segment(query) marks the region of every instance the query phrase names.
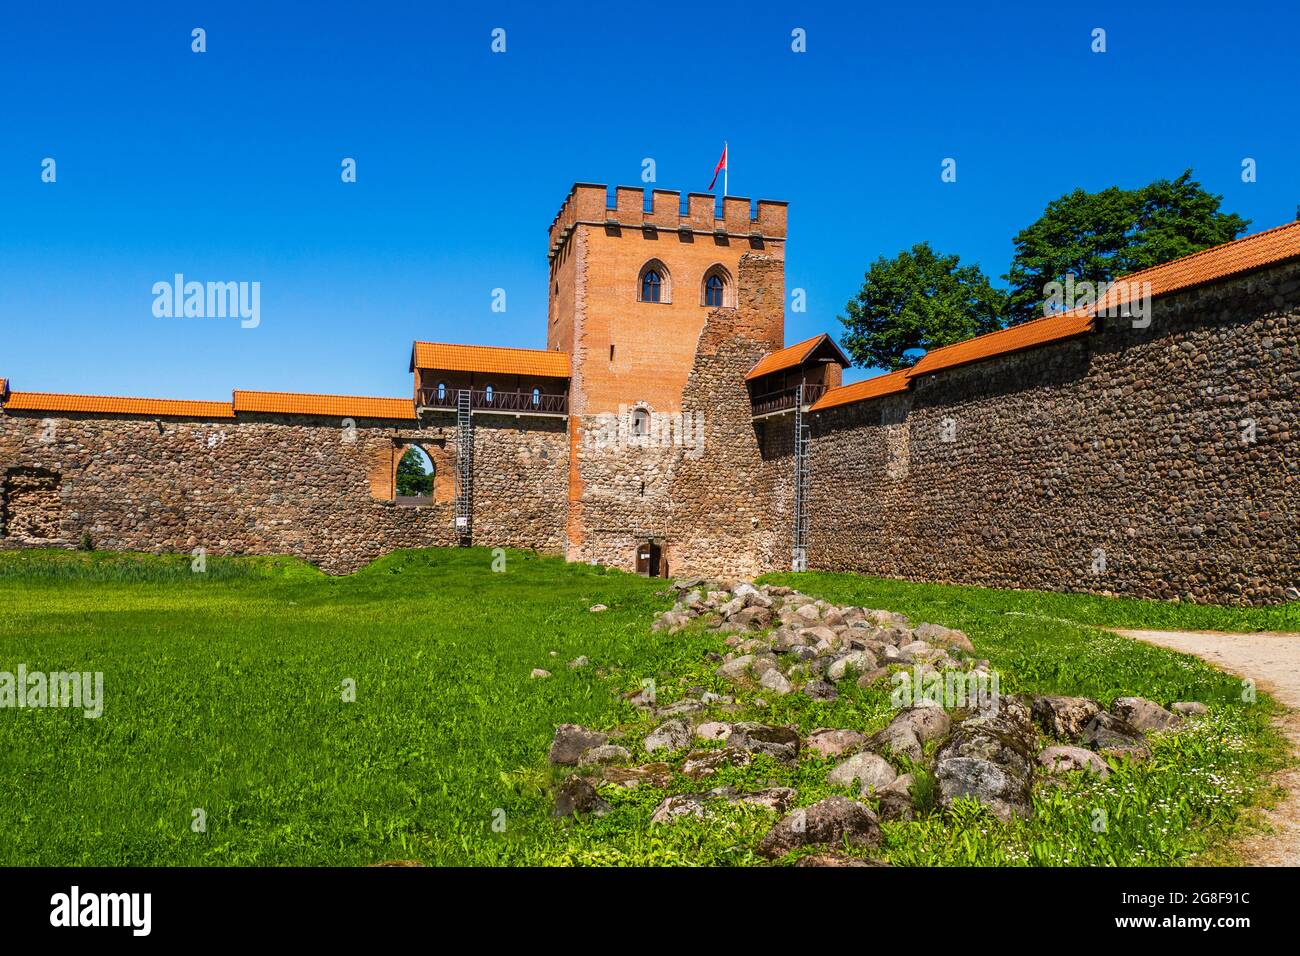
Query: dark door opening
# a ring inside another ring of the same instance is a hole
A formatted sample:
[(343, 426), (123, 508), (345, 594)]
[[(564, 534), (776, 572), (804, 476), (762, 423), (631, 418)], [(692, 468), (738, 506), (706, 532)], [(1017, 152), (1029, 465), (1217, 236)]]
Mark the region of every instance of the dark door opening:
[(652, 542), (648, 542), (638, 546), (636, 567), (638, 573), (647, 575), (651, 577), (661, 577), (661, 549), (659, 545)]

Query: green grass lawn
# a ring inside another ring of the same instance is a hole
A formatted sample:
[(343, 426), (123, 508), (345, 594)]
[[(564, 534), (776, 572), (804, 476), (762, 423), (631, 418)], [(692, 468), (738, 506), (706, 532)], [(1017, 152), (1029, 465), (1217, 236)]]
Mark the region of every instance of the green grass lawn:
[[(766, 810), (731, 809), (709, 822), (648, 827), (659, 791), (605, 791), (614, 812), (578, 822), (552, 820), (546, 749), (559, 722), (624, 729), (634, 750), (649, 722), (619, 695), (655, 677), (663, 704), (694, 685), (726, 690), (703, 655), (719, 648), (717, 636), (693, 628), (672, 638), (649, 631), (654, 615), (672, 604), (662, 582), (512, 550), (504, 573), (495, 573), (487, 549), (400, 551), (349, 577), (329, 578), (291, 558), (209, 559), (206, 574), (192, 574), (188, 558), (54, 552), (0, 552), (0, 671), (103, 671), (105, 712), (98, 720), (64, 709), (0, 709), (0, 865), (353, 865), (398, 858), (437, 864), (757, 863), (749, 848), (774, 820)], [(1093, 625), (1297, 629), (1297, 608), (1234, 610), (920, 584), (812, 573), (772, 577), (828, 599), (891, 609), (965, 630), (1002, 676), (1002, 690), (1207, 701), (1213, 719), (1159, 743), (1149, 764), (1120, 770), (1105, 784), (1080, 783), (1041, 798), (1033, 822), (1003, 825), (980, 813), (887, 825), (883, 855), (894, 863), (1179, 863), (1221, 839), (1260, 790), (1260, 774), (1280, 761), (1281, 746), (1268, 725), (1271, 703), (1243, 704), (1239, 682), (1187, 657), (1099, 632)], [(887, 693), (853, 688), (831, 704), (792, 696), (749, 711), (765, 721), (874, 730), (889, 719)], [(755, 788), (769, 782), (798, 786), (801, 805), (826, 796), (828, 761), (791, 770), (760, 761), (710, 782)], [(1088, 826), (1099, 806), (1109, 815), (1104, 835)], [(190, 828), (195, 807), (206, 812), (206, 833)], [(570, 671), (565, 662), (586, 654), (592, 666)], [(356, 681), (356, 702), (343, 700), (346, 680)], [(548, 681), (528, 678), (534, 666), (553, 672)], [(699, 788), (676, 777), (674, 792)]]

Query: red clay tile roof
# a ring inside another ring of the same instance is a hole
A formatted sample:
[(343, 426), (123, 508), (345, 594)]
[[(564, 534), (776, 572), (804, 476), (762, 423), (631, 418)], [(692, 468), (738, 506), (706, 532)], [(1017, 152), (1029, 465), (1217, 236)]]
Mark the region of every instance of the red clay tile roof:
[(411, 370), (418, 368), (568, 378), (570, 374), (569, 353), (561, 351), (435, 343), (416, 341), (413, 346)]
[(745, 376), (747, 381), (788, 369), (797, 367), (809, 358), (818, 347), (827, 342), (831, 345), (846, 368), (851, 363), (831, 337), (824, 332), (811, 338), (764, 355)]
[(5, 406), (7, 411), (20, 410), (60, 412), (75, 412), (206, 418), (234, 418), (234, 412), (231, 403), (218, 402), (79, 395), (61, 393), (11, 392)]
[[(913, 377), (1086, 334), (1094, 328), (1094, 316), (1144, 293), (1144, 283), (1150, 283), (1150, 296), (1156, 297), (1218, 280), (1300, 256), (1300, 220), (1277, 227), (1121, 277), (1095, 307), (1048, 316), (927, 352), (912, 368), (830, 390), (811, 409), (815, 411), (902, 391)], [(783, 353), (771, 353), (770, 359)]]
[(1090, 310), (1077, 311), (1044, 317), (929, 351), (909, 369), (909, 378), (968, 363), (1058, 341), (1089, 332), (1093, 327), (1093, 316)]
[(1065, 339), (1091, 331), (1094, 317), (1098, 312), (1107, 312), (1145, 293), (1144, 285), (1150, 283), (1149, 295), (1156, 297), (1225, 278), (1288, 259), (1300, 257), (1300, 222), (1293, 222), (1120, 277), (1094, 307), (1045, 317), (928, 352), (912, 368), (912, 376), (927, 374), (938, 370)]
[(902, 369), (829, 390), (816, 402), (811, 406), (811, 411), (818, 411), (868, 399), (906, 391), (909, 386), (908, 377), (909, 369)]
[(0, 378), (0, 403), (4, 402), (8, 387), (8, 380), (5, 378)]
[(234, 412), (253, 412), (328, 416), (333, 417), (356, 417), (415, 420), (414, 405), (412, 399), (362, 397), (278, 392), (234, 390)]
[[(1292, 258), (1300, 257), (1300, 220), (1276, 227), (1217, 246), (1144, 270), (1121, 277), (1128, 284), (1150, 282), (1152, 297), (1207, 283)], [(1124, 302), (1128, 299), (1112, 288), (1110, 297), (1100, 302), (1099, 307)]]

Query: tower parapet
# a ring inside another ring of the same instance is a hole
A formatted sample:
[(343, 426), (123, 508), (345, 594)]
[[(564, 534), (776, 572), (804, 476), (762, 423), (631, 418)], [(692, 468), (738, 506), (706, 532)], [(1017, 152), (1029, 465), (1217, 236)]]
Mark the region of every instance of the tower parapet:
[(708, 193), (691, 193), (687, 195), (686, 211), (682, 212), (682, 195), (679, 191), (623, 186), (615, 187), (615, 203), (609, 204), (607, 187), (602, 184), (576, 183), (549, 228), (549, 258), (554, 258), (563, 248), (577, 226), (648, 228), (769, 241), (785, 241), (787, 226), (787, 202), (759, 199), (754, 209), (749, 198), (727, 196), (722, 199), (723, 215), (718, 217), (715, 197)]

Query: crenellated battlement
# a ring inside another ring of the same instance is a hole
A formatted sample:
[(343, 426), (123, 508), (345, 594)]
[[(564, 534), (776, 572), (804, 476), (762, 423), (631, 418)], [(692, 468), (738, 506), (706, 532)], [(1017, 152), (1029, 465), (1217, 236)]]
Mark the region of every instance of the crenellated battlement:
[(787, 202), (760, 199), (753, 209), (748, 197), (723, 197), (723, 214), (718, 217), (715, 197), (709, 193), (688, 193), (684, 201), (680, 191), (623, 186), (614, 187), (614, 202), (610, 204), (608, 187), (602, 184), (576, 183), (549, 228), (549, 258), (553, 258), (563, 247), (576, 226), (583, 225), (659, 229), (746, 238), (760, 238), (767, 241), (785, 241), (787, 226)]

